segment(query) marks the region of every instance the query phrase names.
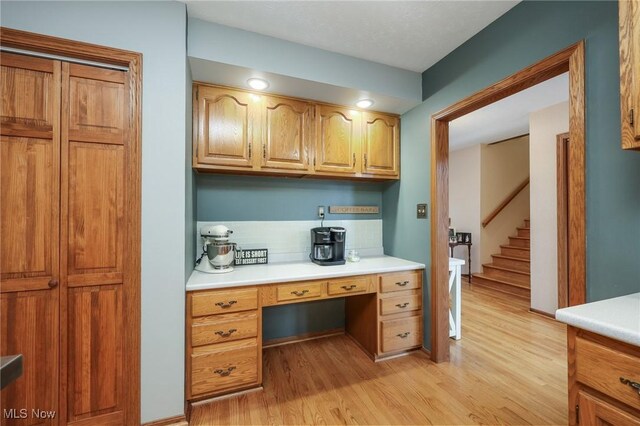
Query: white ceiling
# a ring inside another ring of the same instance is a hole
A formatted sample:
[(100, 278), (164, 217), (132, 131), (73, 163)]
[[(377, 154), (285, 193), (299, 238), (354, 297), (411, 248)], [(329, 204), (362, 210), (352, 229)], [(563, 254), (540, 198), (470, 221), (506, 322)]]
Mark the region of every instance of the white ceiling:
[(218, 1), (185, 0), (189, 17), (196, 18), (342, 54), (417, 72), (421, 72), (427, 69), (517, 4), (520, 0), (435, 1), (431, 0), (410, 1)]
[(565, 73), (473, 112), (450, 122), (449, 137), (450, 150), (455, 150), (478, 144), (490, 143), (529, 133), (529, 113), (569, 100), (569, 89), (568, 74)]

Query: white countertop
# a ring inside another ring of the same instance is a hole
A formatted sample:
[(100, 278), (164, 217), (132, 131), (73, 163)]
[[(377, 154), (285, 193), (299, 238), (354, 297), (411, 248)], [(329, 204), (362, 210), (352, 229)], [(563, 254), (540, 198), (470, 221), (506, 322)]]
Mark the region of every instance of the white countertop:
[(195, 271), (191, 274), (186, 286), (187, 291), (267, 284), (269, 283), (299, 281), (359, 275), (394, 272), (411, 270), (424, 269), (425, 265), (389, 256), (381, 256), (377, 257), (363, 257), (360, 262), (354, 263), (348, 262), (344, 265), (322, 266), (314, 264), (310, 261), (279, 263), (275, 263), (264, 265), (250, 265), (234, 267), (232, 272), (221, 274), (211, 274)]
[(640, 346), (640, 292), (628, 295), (556, 310), (556, 319), (567, 324), (617, 340)]

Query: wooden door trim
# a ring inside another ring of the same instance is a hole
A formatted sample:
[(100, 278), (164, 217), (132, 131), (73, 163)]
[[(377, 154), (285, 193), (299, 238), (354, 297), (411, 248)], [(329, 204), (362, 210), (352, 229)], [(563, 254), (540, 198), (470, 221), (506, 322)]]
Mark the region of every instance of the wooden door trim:
[(558, 308), (568, 307), (568, 261), (567, 257), (569, 252), (568, 240), (566, 239), (568, 227), (568, 174), (568, 167), (569, 133), (558, 134), (556, 143), (557, 169), (557, 259), (558, 263), (557, 268), (558, 279), (557, 284), (558, 304)]
[[(132, 380), (126, 380), (124, 405), (126, 416), (124, 424), (140, 424), (140, 326), (141, 296), (140, 282), (141, 232), (141, 97), (142, 73), (142, 54), (130, 51), (17, 30), (0, 26), (0, 44), (4, 47), (9, 47), (29, 51), (50, 54), (127, 67), (129, 79), (128, 83), (131, 108), (129, 114), (129, 137), (131, 145), (126, 163), (126, 178), (127, 192), (126, 209), (129, 213), (126, 219), (126, 230), (125, 245), (129, 251), (125, 259), (124, 269), (128, 283), (126, 297), (124, 298), (123, 315), (126, 319), (124, 337), (126, 344), (123, 369)], [(66, 334), (66, 326), (60, 331)], [(67, 394), (62, 392), (61, 397)]]
[(584, 60), (584, 41), (580, 41), (438, 112), (431, 116), (431, 202), (434, 213), (431, 225), (431, 343), (432, 360), (440, 362), (449, 360), (448, 311), (449, 302), (448, 283), (448, 167), (449, 145), (448, 136), (449, 122), (455, 119), (563, 73), (569, 72), (569, 94), (570, 138), (575, 147), (572, 151), (570, 162), (576, 166), (570, 171), (568, 180), (572, 190), (569, 200), (569, 243), (572, 249), (568, 261), (569, 267), (570, 305), (585, 303), (586, 283), (586, 232), (585, 209), (585, 95)]

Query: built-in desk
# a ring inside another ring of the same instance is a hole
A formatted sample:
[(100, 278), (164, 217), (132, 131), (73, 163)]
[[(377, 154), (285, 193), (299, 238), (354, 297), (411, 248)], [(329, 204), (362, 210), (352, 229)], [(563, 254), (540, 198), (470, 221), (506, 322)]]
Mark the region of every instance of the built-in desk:
[(354, 339), (373, 361), (393, 357), (422, 346), (423, 325), (422, 308), (422, 281), (424, 265), (387, 256), (364, 258), (359, 262), (336, 266), (321, 266), (308, 262), (300, 262), (238, 267), (228, 274), (206, 274), (194, 271), (187, 284), (186, 311), (186, 399), (191, 402), (258, 387), (262, 385), (262, 307), (345, 297), (345, 333)]

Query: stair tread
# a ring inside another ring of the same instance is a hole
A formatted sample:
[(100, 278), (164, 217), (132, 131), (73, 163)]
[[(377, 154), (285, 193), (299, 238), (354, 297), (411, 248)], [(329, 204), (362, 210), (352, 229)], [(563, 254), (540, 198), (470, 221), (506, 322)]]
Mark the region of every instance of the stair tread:
[(529, 230), (532, 228), (528, 227), (518, 227), (515, 229), (524, 230)]
[(515, 239), (526, 240), (530, 240), (530, 237), (515, 236), (511, 236), (508, 238)]
[(530, 248), (528, 247), (515, 246), (509, 245), (500, 245), (501, 248), (515, 249), (522, 250), (530, 251)]
[(473, 276), (475, 278), (477, 277), (483, 279), (496, 282), (514, 287), (522, 288), (523, 289), (530, 290), (530, 287), (520, 283), (516, 283), (493, 277), (487, 275), (482, 273), (474, 273)]
[(496, 265), (492, 263), (482, 264), (483, 267), (487, 267), (515, 273), (519, 274), (524, 275), (530, 276), (530, 272), (513, 269), (506, 267), (498, 265)]
[(490, 256), (495, 257), (503, 258), (505, 259), (518, 261), (523, 262), (530, 263), (530, 259), (526, 258), (514, 257), (501, 254), (493, 254)]

